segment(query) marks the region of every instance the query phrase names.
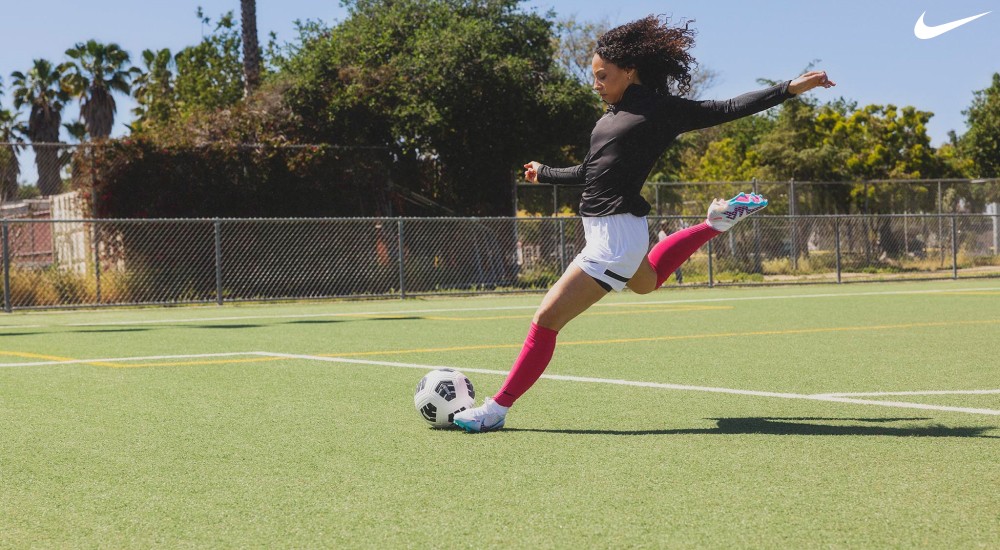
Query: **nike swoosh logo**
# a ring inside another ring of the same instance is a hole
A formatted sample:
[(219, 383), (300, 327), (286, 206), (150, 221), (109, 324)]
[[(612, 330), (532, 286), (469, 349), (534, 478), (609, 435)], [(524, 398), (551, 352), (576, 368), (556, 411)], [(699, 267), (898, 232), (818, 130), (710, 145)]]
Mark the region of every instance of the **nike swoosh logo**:
[(957, 28), (983, 16), (987, 15), (992, 12), (987, 12), (966, 18), (939, 25), (929, 26), (924, 22), (926, 11), (919, 17), (914, 28), (914, 33), (917, 38), (925, 40), (934, 38)]

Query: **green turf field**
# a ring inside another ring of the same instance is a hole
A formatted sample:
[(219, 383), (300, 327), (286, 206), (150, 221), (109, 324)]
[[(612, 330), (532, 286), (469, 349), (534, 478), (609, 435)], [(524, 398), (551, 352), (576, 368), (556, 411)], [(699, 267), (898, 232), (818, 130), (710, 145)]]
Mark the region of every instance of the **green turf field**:
[(996, 548), (1000, 539), (1000, 282), (985, 280), (778, 288), (668, 290), (646, 296), (614, 295), (565, 328), (548, 374), (513, 408), (504, 431), (477, 435), (427, 428), (412, 406), (412, 391), (424, 372), (437, 365), (458, 368), (471, 377), (481, 397), (495, 391), (518, 351), (540, 295), (8, 314), (0, 318), (0, 547), (153, 546), (384, 547), (856, 547)]

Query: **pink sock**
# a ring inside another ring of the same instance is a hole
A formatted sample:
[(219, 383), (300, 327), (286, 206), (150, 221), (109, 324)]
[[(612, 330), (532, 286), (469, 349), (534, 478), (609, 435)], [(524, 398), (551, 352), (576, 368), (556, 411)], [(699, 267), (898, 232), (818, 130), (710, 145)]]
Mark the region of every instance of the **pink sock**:
[(648, 260), (657, 274), (657, 289), (661, 286), (675, 270), (696, 251), (710, 240), (721, 233), (704, 222), (672, 234), (654, 246), (647, 256)]
[(504, 407), (509, 407), (534, 384), (541, 375), (550, 361), (554, 351), (558, 331), (539, 326), (532, 323), (521, 352), (511, 369), (501, 388), (493, 398), (495, 402)]

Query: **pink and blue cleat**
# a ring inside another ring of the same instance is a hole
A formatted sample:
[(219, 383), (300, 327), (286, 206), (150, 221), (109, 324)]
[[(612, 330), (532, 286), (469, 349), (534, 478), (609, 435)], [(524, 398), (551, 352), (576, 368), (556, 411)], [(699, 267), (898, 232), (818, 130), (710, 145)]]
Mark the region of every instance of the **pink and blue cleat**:
[(453, 423), (467, 432), (474, 433), (493, 431), (501, 429), (504, 425), (506, 415), (509, 409), (498, 404), (491, 398), (487, 398), (483, 405), (456, 413), (453, 419)]
[(738, 222), (747, 217), (768, 206), (767, 198), (755, 193), (747, 194), (741, 192), (727, 202), (716, 198), (709, 207), (706, 222), (714, 229), (721, 232), (726, 231)]

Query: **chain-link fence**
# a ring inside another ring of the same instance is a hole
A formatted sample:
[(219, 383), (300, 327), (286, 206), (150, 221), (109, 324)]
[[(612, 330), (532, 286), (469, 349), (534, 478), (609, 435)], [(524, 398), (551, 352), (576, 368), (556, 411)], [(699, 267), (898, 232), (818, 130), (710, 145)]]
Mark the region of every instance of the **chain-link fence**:
[[(769, 214), (808, 215), (845, 214), (982, 213), (988, 204), (1000, 202), (1000, 179), (882, 180), (829, 182), (766, 181), (724, 182), (647, 182), (641, 192), (651, 206), (653, 215), (701, 215), (713, 198), (728, 198), (740, 192), (754, 191), (767, 196), (771, 203)], [(576, 213), (583, 186), (518, 183), (517, 188), (515, 211), (528, 214), (561, 215)]]
[[(384, 218), (162, 220), (2, 220), (4, 310), (36, 308), (138, 304), (211, 303), (329, 297), (403, 297), (434, 293), (543, 291), (555, 281), (585, 243), (579, 217), (538, 218)], [(1000, 215), (757, 216), (710, 242), (681, 267), (669, 285), (770, 284), (1000, 276)], [(702, 221), (703, 217), (649, 217), (651, 243), (660, 236)]]

